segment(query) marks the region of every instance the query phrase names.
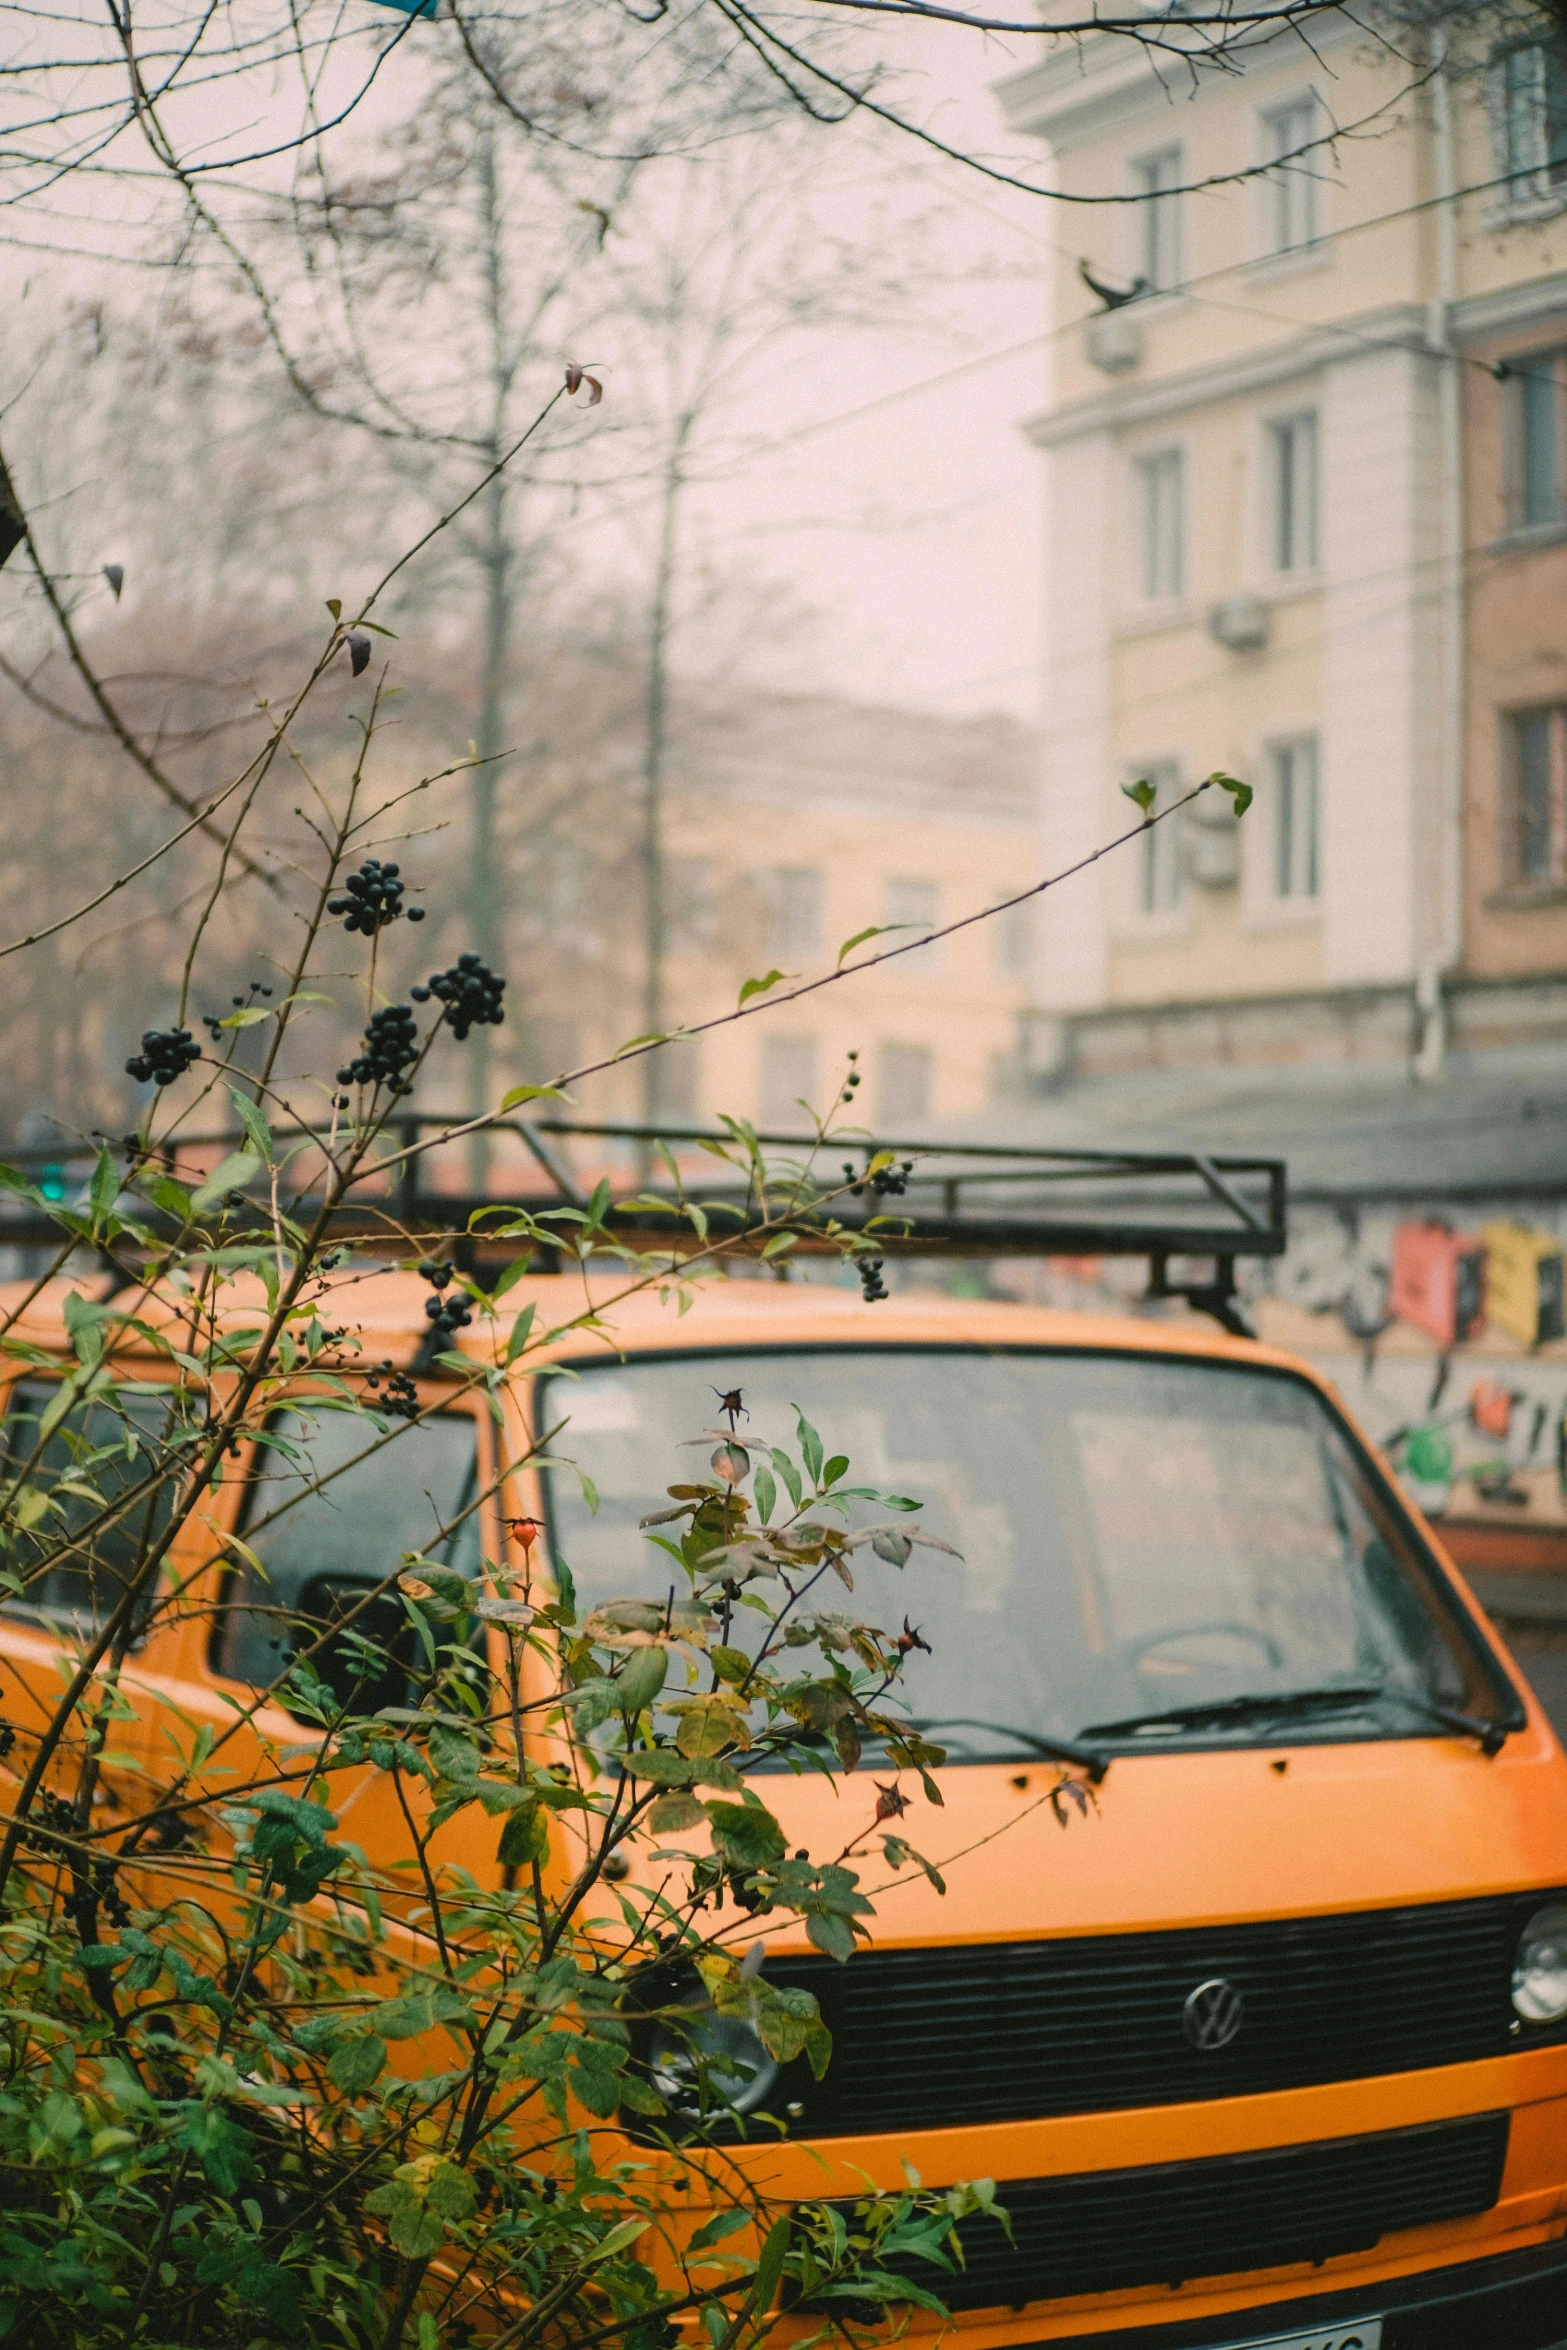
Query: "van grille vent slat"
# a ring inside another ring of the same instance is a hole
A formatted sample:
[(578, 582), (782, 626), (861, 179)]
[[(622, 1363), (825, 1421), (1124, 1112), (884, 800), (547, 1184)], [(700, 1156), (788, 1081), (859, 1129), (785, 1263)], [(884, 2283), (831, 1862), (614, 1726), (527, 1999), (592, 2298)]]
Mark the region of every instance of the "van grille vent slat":
[[(863, 1950), (844, 1966), (807, 1957), (768, 1961), (768, 1979), (811, 1988), (834, 2035), (834, 2059), (822, 2084), (792, 2066), (786, 2080), (794, 2135), (823, 2136), (885, 2132), (1187, 2103), (1467, 2062), (1567, 2035), (1563, 2027), (1517, 2031), (1509, 1993), (1513, 1953), (1523, 1920), (1553, 1895), (1541, 1893), (1244, 1925), (985, 1945)], [(1186, 2000), (1198, 1984), (1219, 1976), (1241, 1994), (1241, 2027), (1227, 2047), (1193, 2048), (1182, 2025)], [(781, 2091), (768, 2105), (781, 2116), (787, 2098)]]
[(971, 2219), (961, 2229), (965, 2266), (953, 2276), (911, 2263), (909, 2276), (937, 2290), (952, 2310), (1020, 2307), (1033, 2302), (1259, 2270), (1367, 2250), (1383, 2236), (1492, 2209), (1500, 2194), (1510, 2116), (1492, 2113), (1434, 2125), (1197, 2161), (1002, 2183), (998, 2195), (1010, 2218), (1012, 2241), (995, 2220)]

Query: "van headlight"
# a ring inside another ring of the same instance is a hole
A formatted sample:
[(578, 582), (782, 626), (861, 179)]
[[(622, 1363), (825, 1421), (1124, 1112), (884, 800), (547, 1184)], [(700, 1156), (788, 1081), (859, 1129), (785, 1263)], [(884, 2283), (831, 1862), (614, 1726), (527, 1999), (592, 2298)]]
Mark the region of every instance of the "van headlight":
[(709, 2107), (715, 2103), (743, 2113), (757, 2109), (778, 2078), (780, 2066), (768, 2053), (754, 2029), (744, 2018), (722, 2015), (706, 2004), (695, 2004), (676, 2018), (672, 2015), (654, 2023), (648, 2044), (647, 2073), (652, 2086), (675, 2114), (690, 2117), (703, 2110), (704, 2086)]
[(1527, 1923), (1518, 1942), (1512, 1977), (1512, 1999), (1516, 2012), (1528, 2022), (1549, 2023), (1567, 2017), (1567, 1903), (1557, 1902), (1538, 1910)]

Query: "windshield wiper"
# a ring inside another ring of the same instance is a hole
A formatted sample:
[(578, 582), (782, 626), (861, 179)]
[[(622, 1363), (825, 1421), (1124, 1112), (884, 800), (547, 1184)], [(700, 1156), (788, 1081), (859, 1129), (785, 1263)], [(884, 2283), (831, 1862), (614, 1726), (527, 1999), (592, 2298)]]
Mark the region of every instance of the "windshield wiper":
[(1475, 1717), (1385, 1682), (1341, 1684), (1270, 1693), (1250, 1693), (1228, 1698), (1166, 1708), (1110, 1723), (1091, 1725), (1080, 1734), (1085, 1738), (1117, 1737), (1168, 1726), (1173, 1730), (1346, 1710), (1352, 1707), (1387, 1700), (1407, 1706), (1436, 1725), (1477, 1740), (1486, 1756), (1498, 1754), (1510, 1733), (1507, 1724)]
[(906, 1726), (921, 1734), (949, 1729), (970, 1728), (1011, 1739), (1042, 1758), (1074, 1764), (1085, 1771), (1093, 1784), (1098, 1784), (1108, 1772), (1110, 1758), (1073, 1740), (1043, 1737), (1026, 1730), (973, 1717), (947, 1717), (938, 1719), (911, 1720)]
[(1141, 1714), (1087, 1727), (1078, 1735), (1086, 1739), (1119, 1737), (1147, 1730), (1193, 1728), (1283, 1715), (1344, 1710), (1389, 1693), (1381, 1683), (1331, 1685), (1270, 1693), (1249, 1693), (1226, 1698), (1160, 1708)]
[(1428, 1697), (1385, 1684), (1379, 1693), (1383, 1697), (1408, 1706), (1434, 1723), (1447, 1728), (1459, 1735), (1475, 1738), (1486, 1756), (1493, 1757), (1500, 1753), (1514, 1727), (1499, 1720), (1477, 1717), (1446, 1706)]

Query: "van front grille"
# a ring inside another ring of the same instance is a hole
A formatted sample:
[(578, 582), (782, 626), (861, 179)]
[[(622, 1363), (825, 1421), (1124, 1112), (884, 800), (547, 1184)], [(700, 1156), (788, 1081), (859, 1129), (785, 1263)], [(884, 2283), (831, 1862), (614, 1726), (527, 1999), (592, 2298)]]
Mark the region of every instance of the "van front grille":
[[(800, 2137), (882, 2133), (1211, 2100), (1466, 2062), (1567, 2036), (1565, 2026), (1518, 2029), (1510, 1997), (1512, 1957), (1523, 1921), (1552, 1894), (1542, 1893), (1231, 1926), (1009, 1943), (860, 1951), (845, 1965), (802, 1957), (767, 1962), (768, 1979), (811, 1989), (834, 2036), (833, 2061), (820, 2085), (796, 2065), (767, 2103)], [(1187, 2003), (1200, 1985), (1219, 1981), (1239, 1995), (1238, 2029), (1219, 2047), (1194, 2046)]]
[(1498, 2200), (1508, 2144), (1509, 2114), (1491, 2113), (1433, 2125), (1204, 2160), (1000, 2183), (997, 2196), (1010, 2217), (1012, 2241), (994, 2218), (968, 2220), (960, 2228), (965, 2265), (952, 2275), (912, 2262), (906, 2271), (956, 2310), (1019, 2307), (1032, 2302), (1272, 2268), (1368, 2250), (1385, 2234), (1486, 2212)]

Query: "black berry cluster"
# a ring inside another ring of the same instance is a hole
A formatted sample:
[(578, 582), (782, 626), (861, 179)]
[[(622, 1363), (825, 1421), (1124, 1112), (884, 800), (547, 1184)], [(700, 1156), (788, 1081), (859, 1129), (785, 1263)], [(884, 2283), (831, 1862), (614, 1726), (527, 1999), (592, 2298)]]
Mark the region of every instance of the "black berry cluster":
[(459, 1041), (466, 1039), (472, 1026), (501, 1025), (505, 1017), (501, 998), (507, 983), (504, 977), (490, 970), (477, 953), (467, 952), (448, 970), (431, 975), (427, 988), (413, 987), (410, 992), (415, 1001), (423, 1002), (434, 996), (445, 1005), (444, 1018)]
[(190, 1031), (181, 1028), (171, 1031), (148, 1031), (143, 1033), (141, 1053), (125, 1063), (126, 1072), (140, 1082), (151, 1082), (161, 1087), (178, 1080), (190, 1065), (202, 1057)]
[[(400, 1417), (411, 1421), (418, 1416), (419, 1406), (416, 1384), (409, 1374), (396, 1370), (391, 1359), (387, 1358), (365, 1378), (365, 1386), (375, 1398), (379, 1408), (389, 1416)], [(385, 1391), (381, 1392), (384, 1379)]]
[(858, 1059), (858, 1051), (850, 1051), (847, 1056), (850, 1067), (840, 1099), (845, 1105), (853, 1102), (855, 1091), (861, 1083), (861, 1074), (854, 1065)]
[(862, 1286), (864, 1302), (876, 1302), (887, 1298), (889, 1293), (882, 1279), (883, 1259), (874, 1255), (857, 1259), (856, 1267)]
[(402, 904), (406, 886), (400, 875), (399, 864), (366, 858), (358, 871), (348, 876), (344, 885), (345, 894), (329, 901), (327, 910), (331, 915), (345, 917), (345, 931), (371, 936), (403, 916), (416, 923), (426, 918), (423, 906)]
[(473, 1315), (468, 1301), (460, 1290), (447, 1299), (441, 1295), (453, 1279), (453, 1268), (426, 1259), (418, 1269), (422, 1277), (428, 1281), (435, 1292), (426, 1302), (425, 1311), (431, 1323), (431, 1336), (451, 1336), (471, 1323)]
[(417, 1056), (418, 1038), (413, 1013), (407, 1005), (392, 1004), (373, 1013), (365, 1032), (365, 1049), (353, 1062), (337, 1071), (337, 1084), (387, 1082), (397, 1094), (411, 1092), (412, 1085), (401, 1081), (403, 1072)]
[(895, 1167), (887, 1167), (875, 1170), (862, 1180), (854, 1180), (856, 1172), (851, 1162), (843, 1162), (843, 1170), (855, 1197), (861, 1196), (868, 1185), (877, 1196), (901, 1196), (906, 1191), (907, 1179), (913, 1168), (913, 1161), (906, 1161)]

